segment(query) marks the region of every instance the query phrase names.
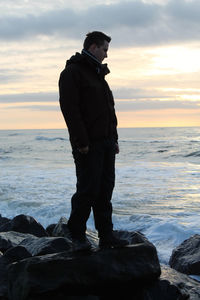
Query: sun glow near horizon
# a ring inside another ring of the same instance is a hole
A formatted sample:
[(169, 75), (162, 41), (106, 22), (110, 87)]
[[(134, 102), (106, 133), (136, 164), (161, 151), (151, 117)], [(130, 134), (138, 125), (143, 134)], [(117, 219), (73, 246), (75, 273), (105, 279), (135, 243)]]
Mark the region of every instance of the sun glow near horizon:
[[(165, 44), (160, 42), (145, 44), (145, 39), (141, 43), (135, 44), (134, 38), (140, 40), (138, 36), (132, 38), (132, 43), (124, 45), (124, 40), (128, 37), (123, 35), (123, 43), (115, 42), (116, 36), (115, 34), (108, 51), (108, 57), (105, 61), (108, 65), (111, 71), (107, 79), (116, 101), (116, 109), (119, 127), (159, 127), (200, 126), (200, 50), (200, 42), (196, 39), (189, 42), (185, 41), (172, 41)], [(66, 38), (52, 34), (46, 35), (42, 33), (34, 39), (22, 39), (19, 44), (17, 40), (1, 43), (1, 49), (2, 61), (0, 79), (1, 77), (0, 108), (0, 129), (64, 128), (65, 124), (59, 107), (58, 90), (58, 83), (59, 75), (65, 65), (65, 61), (77, 51), (80, 52), (82, 47), (82, 40), (70, 36)], [(169, 1), (152, 0), (151, 3), (156, 3), (164, 8)], [(149, 0), (141, 2), (149, 4)]]

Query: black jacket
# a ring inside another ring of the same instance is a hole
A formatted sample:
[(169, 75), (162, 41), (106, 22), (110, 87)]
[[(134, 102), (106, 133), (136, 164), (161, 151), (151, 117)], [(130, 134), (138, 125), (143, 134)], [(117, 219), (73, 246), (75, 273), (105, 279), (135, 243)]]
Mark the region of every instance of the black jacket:
[(104, 77), (109, 71), (106, 64), (100, 64), (86, 53), (82, 52), (82, 54), (78, 53), (71, 57), (71, 59), (67, 61), (65, 69), (61, 73), (59, 81), (60, 103), (61, 109), (69, 131), (70, 139), (72, 146), (79, 147), (88, 146), (91, 142), (105, 138), (114, 138), (117, 142), (117, 121), (114, 108), (114, 100), (110, 89)]

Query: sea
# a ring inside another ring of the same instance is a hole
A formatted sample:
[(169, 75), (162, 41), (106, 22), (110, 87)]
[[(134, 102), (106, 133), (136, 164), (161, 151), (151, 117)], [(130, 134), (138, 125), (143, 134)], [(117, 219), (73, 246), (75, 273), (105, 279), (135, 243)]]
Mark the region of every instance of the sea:
[[(118, 128), (120, 152), (116, 157), (116, 182), (112, 200), (113, 206), (113, 222), (115, 230), (140, 231), (156, 246), (161, 263), (167, 264), (174, 248), (188, 238), (195, 234), (200, 234), (200, 127), (182, 127), (178, 128)], [(12, 218), (17, 215), (22, 214), (31, 215), (45, 227), (50, 224), (57, 223), (62, 216), (68, 218), (70, 213), (71, 197), (75, 191), (76, 185), (75, 169), (67, 129), (41, 130), (0, 130), (0, 214), (4, 217)], [(87, 223), (88, 229), (95, 230), (92, 213)]]

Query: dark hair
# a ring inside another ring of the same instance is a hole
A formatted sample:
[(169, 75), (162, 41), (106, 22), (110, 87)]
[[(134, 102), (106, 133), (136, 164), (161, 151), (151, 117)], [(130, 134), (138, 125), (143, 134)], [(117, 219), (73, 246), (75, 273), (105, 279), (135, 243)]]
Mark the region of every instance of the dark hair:
[(111, 37), (108, 36), (102, 32), (96, 31), (92, 31), (94, 32), (89, 32), (86, 36), (86, 38), (85, 38), (83, 46), (85, 50), (88, 50), (89, 48), (92, 44), (96, 44), (99, 47), (103, 45), (105, 40), (109, 43), (111, 41)]

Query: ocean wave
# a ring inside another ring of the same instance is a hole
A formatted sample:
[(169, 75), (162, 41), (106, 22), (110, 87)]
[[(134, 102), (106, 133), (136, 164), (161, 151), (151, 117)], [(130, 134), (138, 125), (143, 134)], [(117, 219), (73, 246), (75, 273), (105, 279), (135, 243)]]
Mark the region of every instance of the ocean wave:
[(12, 133), (10, 134), (7, 135), (11, 137), (18, 136), (22, 135), (22, 133), (21, 133)]
[(35, 139), (35, 140), (40, 141), (51, 141), (49, 142), (58, 140), (63, 141), (68, 140), (65, 138), (60, 137), (50, 138), (42, 136), (37, 136)]
[(0, 156), (0, 160), (7, 160), (11, 158), (7, 156)]
[(12, 150), (5, 150), (0, 148), (0, 154), (9, 154), (13, 152)]
[(190, 143), (199, 143), (200, 141), (198, 140), (191, 140)]
[(166, 149), (162, 150), (158, 150), (157, 152), (161, 153), (165, 152), (168, 152), (168, 150), (164, 150)]
[(200, 157), (200, 151), (196, 151), (191, 153), (190, 153), (184, 156), (187, 157)]

